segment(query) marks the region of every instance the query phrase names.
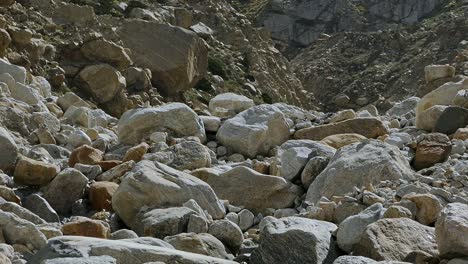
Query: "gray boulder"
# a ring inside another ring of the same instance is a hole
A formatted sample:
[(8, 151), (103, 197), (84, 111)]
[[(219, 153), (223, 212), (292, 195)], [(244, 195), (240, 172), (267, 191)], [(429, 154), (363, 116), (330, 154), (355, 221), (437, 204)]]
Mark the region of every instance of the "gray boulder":
[(450, 203), (442, 211), (440, 216), (437, 221), (435, 229), (437, 245), (441, 255), (448, 258), (459, 257), (468, 257), (468, 205), (459, 203)]
[(163, 239), (162, 238), (182, 233), (187, 231), (188, 222), (189, 222), (190, 215), (195, 214), (195, 211), (185, 207), (171, 207), (173, 208), (158, 209), (154, 209), (147, 211), (140, 211), (136, 218), (134, 231), (141, 236), (149, 236)]

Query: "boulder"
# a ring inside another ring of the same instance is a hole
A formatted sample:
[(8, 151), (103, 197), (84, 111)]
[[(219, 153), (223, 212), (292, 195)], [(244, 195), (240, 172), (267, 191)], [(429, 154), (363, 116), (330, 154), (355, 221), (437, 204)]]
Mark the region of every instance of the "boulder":
[(224, 207), (217, 197), (212, 188), (204, 182), (188, 174), (173, 169), (165, 165), (148, 161), (141, 161), (123, 178), (122, 182), (112, 198), (112, 205), (114, 209), (123, 221), (130, 227), (136, 227), (135, 219), (137, 214), (143, 206), (155, 208), (159, 207), (180, 206), (188, 200), (193, 199), (204, 209), (206, 210), (216, 219), (224, 217), (225, 211)]
[(159, 245), (155, 245), (139, 242), (132, 239), (116, 240), (107, 240), (96, 238), (69, 236), (61, 236), (49, 240), (46, 246), (41, 249), (37, 254), (33, 256), (34, 260), (38, 263), (48, 260), (60, 258), (103, 256), (109, 256), (115, 258), (117, 263), (124, 263), (141, 264), (159, 261), (163, 263), (171, 263), (175, 260), (182, 264), (236, 264), (236, 262), (177, 250)]
[(16, 214), (7, 212), (0, 210), (0, 228), (2, 231), (5, 242), (11, 245), (17, 244), (25, 246), (30, 246), (33, 250), (38, 250), (45, 246), (47, 242), (45, 235), (41, 233), (37, 227), (32, 223), (19, 217)]
[(233, 258), (227, 253), (223, 244), (217, 238), (210, 234), (202, 233), (204, 234), (187, 233), (184, 233), (173, 236), (167, 236), (164, 240), (173, 246), (177, 250), (210, 256), (223, 259), (228, 259)]
[(379, 261), (403, 261), (409, 253), (420, 250), (432, 256), (438, 256), (437, 245), (435, 239), (435, 229), (431, 227), (425, 226), (417, 222), (407, 218), (394, 218), (392, 219), (382, 219), (369, 225), (366, 229), (359, 242), (355, 247), (354, 254), (372, 258)]
[(351, 119), (335, 123), (306, 128), (300, 130), (295, 133), (294, 136), (296, 139), (300, 139), (321, 140), (327, 137), (332, 135), (343, 134), (359, 134), (367, 138), (376, 138), (383, 135), (388, 134), (388, 129), (383, 122), (376, 118), (372, 117), (364, 117), (360, 118)]
[(450, 106), (445, 109), (437, 120), (433, 131), (445, 134), (450, 135), (456, 132), (460, 128), (465, 128), (468, 124), (468, 109), (456, 106)]
[(308, 190), (306, 200), (310, 202), (315, 203), (323, 196), (330, 198), (335, 195), (344, 195), (353, 191), (353, 187), (361, 188), (370, 185), (375, 185), (385, 180), (413, 179), (413, 173), (406, 159), (399, 149), (395, 147), (377, 140), (364, 141), (366, 142), (352, 144), (344, 147), (337, 151), (327, 167), (315, 180), (310, 186)]
[(59, 173), (52, 181), (47, 187), (45, 191), (43, 196), (56, 211), (60, 214), (67, 214), (71, 212), (72, 204), (83, 197), (88, 180), (82, 173), (74, 169), (68, 168)]
[(456, 83), (450, 82), (443, 85), (429, 93), (424, 96), (418, 103), (416, 109), (416, 128), (428, 130), (429, 126), (425, 124), (424, 120), (422, 120), (423, 112), (424, 112), (434, 106), (439, 105), (451, 105), (454, 98), (460, 90), (468, 89), (468, 79), (464, 79)]
[(431, 82), (438, 79), (454, 77), (455, 75), (455, 69), (454, 67), (447, 64), (445, 65), (429, 65), (424, 68), (425, 74), (425, 79), (427, 83)]
[(260, 224), (260, 246), (252, 252), (250, 264), (276, 264), (289, 263), (293, 264), (312, 263), (323, 264), (328, 263), (332, 263), (335, 258), (339, 256), (332, 234), (338, 228), (334, 224), (322, 221), (296, 217), (289, 217), (278, 219), (271, 217), (265, 217)]
[(171, 236), (186, 232), (190, 216), (197, 213), (191, 209), (184, 207), (171, 207), (173, 208), (153, 209), (148, 211), (142, 210), (136, 216), (134, 231), (141, 236), (149, 236), (159, 238), (161, 239), (167, 236)]
[(110, 64), (120, 70), (126, 69), (133, 63), (129, 56), (124, 48), (110, 41), (103, 39), (97, 39), (86, 42), (81, 46), (81, 51), (85, 57), (89, 60), (102, 62)]
[(71, 221), (64, 224), (61, 229), (64, 235), (77, 236), (91, 237), (102, 238), (107, 238), (110, 230), (108, 226), (104, 225), (102, 221), (90, 219), (85, 217), (73, 217)]
[(113, 211), (111, 202), (113, 195), (117, 189), (119, 185), (113, 182), (100, 181), (102, 182), (95, 182), (90, 185), (89, 192), (89, 198), (92, 208), (97, 211), (103, 211), (101, 210), (109, 211)]
[(415, 157), (413, 163), (414, 167), (418, 170), (430, 167), (438, 163), (446, 161), (450, 154), (452, 149), (452, 145), (450, 139), (446, 135), (438, 133), (431, 133), (433, 134), (422, 135), (418, 140)]
[(365, 210), (358, 214), (347, 218), (339, 224), (337, 235), (337, 242), (339, 247), (344, 251), (350, 253), (353, 249), (355, 244), (359, 242), (368, 225), (369, 225), (381, 219), (385, 211), (382, 204), (378, 203), (369, 207)]
[(44, 198), (37, 194), (31, 194), (33, 195), (28, 196), (24, 199), (23, 200), (23, 206), (43, 219), (48, 222), (60, 222), (59, 216), (56, 212)]
[(79, 96), (72, 92), (68, 92), (63, 95), (57, 99), (57, 104), (64, 110), (62, 111), (67, 111), (71, 106), (91, 108), (91, 105), (79, 97)]
[(152, 82), (156, 87), (161, 88), (167, 95), (174, 95), (178, 93), (194, 87), (197, 82), (203, 78), (206, 73), (208, 65), (208, 50), (204, 41), (193, 32), (177, 27), (165, 24), (140, 20), (125, 20), (117, 32), (126, 47), (132, 49), (130, 56), (134, 62), (140, 66), (150, 69), (152, 73)]
[(234, 205), (243, 206), (248, 209), (257, 212), (264, 211), (268, 208), (286, 208), (292, 206), (296, 198), (302, 194), (301, 188), (289, 182), (283, 178), (279, 177), (261, 174), (247, 167), (239, 166), (224, 172), (206, 169), (194, 170), (192, 174), (209, 184), (220, 198), (227, 200)]
[(406, 116), (406, 115), (410, 113), (414, 113), (416, 107), (420, 99), (419, 97), (411, 97), (397, 103), (390, 108), (386, 113), (387, 116), (396, 117)]
[(181, 170), (192, 170), (205, 167), (211, 167), (211, 157), (208, 149), (203, 145), (197, 142), (193, 141), (187, 141), (174, 145), (162, 152), (156, 154), (163, 154), (164, 159), (159, 161), (164, 163), (176, 169)]
[[(0, 73), (7, 73), (12, 76), (15, 82), (17, 83), (26, 84), (26, 80), (27, 74), (26, 69), (23, 67), (12, 64), (7, 61), (3, 59), (0, 59)], [(10, 89), (14, 87), (9, 87)]]
[(142, 160), (144, 155), (145, 155), (150, 147), (148, 144), (144, 143), (140, 143), (140, 144), (129, 149), (127, 151), (124, 156), (122, 160), (122, 162), (126, 162), (131, 161), (138, 162)]
[(221, 125), (221, 120), (219, 117), (213, 116), (200, 116), (200, 118), (202, 121), (207, 132), (214, 132), (216, 133)]
[(234, 114), (234, 115), (254, 106), (253, 100), (248, 98), (245, 96), (232, 93), (223, 93), (225, 94), (220, 94), (211, 99), (209, 103), (209, 110), (215, 115), (220, 115), (218, 114), (224, 115), (225, 113), (230, 114)]
[(121, 74), (121, 73), (111, 66), (107, 64), (100, 64), (87, 66), (79, 73), (79, 79), (84, 83), (83, 88), (86, 92), (90, 94), (98, 103), (106, 103), (110, 101), (119, 93), (125, 88), (126, 84), (125, 78)]
[(451, 258), (459, 256), (462, 257), (468, 257), (468, 205), (459, 203), (450, 203), (442, 211), (440, 216), (437, 221), (435, 227), (435, 232), (438, 248), (442, 257)]
[(97, 23), (96, 15), (95, 15), (93, 7), (86, 5), (79, 5), (71, 3), (59, 2), (56, 7), (53, 11), (53, 18), (55, 23), (62, 24), (72, 24), (80, 26), (89, 26), (93, 24)]
[(241, 229), (235, 224), (228, 220), (218, 220), (211, 224), (209, 228), (208, 233), (212, 235), (218, 239), (222, 242), (233, 252), (238, 252), (243, 242), (244, 237)]
[(73, 150), (73, 151), (70, 155), (68, 162), (69, 167), (74, 167), (75, 165), (76, 164), (95, 165), (99, 163), (99, 162), (103, 160), (103, 153), (99, 150), (94, 148), (87, 145), (83, 145)]
[(60, 168), (56, 165), (34, 160), (25, 157), (21, 157), (17, 163), (14, 174), (14, 179), (16, 183), (24, 185), (43, 185), (47, 184), (60, 172)]
[(12, 136), (9, 131), (2, 127), (0, 127), (0, 149), (2, 149), (0, 156), (0, 169), (5, 172), (9, 173), (14, 171), (16, 161), (19, 155), (19, 150)]
[(119, 121), (117, 131), (120, 141), (125, 144), (137, 144), (149, 137), (153, 132), (169, 132), (174, 136), (197, 136), (203, 143), (206, 139), (205, 130), (203, 124), (197, 114), (185, 104), (179, 103), (171, 103), (155, 108), (145, 108), (129, 110), (123, 114)]
[(441, 201), (435, 195), (429, 194), (417, 194), (411, 193), (403, 197), (404, 200), (408, 200), (412, 202), (416, 205), (417, 209), (416, 214), (416, 220), (420, 223), (426, 225), (433, 225), (439, 217), (440, 213), (443, 208)]
[(270, 105), (260, 105), (249, 108), (223, 123), (218, 131), (217, 136), (218, 141), (224, 146), (232, 148), (234, 152), (242, 154), (254, 159), (257, 155), (266, 155), (270, 149), (283, 143), (289, 139), (289, 127), (284, 115), (277, 107)]

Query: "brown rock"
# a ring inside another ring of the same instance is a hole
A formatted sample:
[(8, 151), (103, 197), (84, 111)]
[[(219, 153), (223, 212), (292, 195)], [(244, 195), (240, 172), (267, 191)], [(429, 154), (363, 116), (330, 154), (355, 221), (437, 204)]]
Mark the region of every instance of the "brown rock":
[(2, 29), (0, 29), (0, 56), (2, 56), (2, 58), (5, 54), (5, 51), (8, 47), (10, 44), (12, 39), (11, 38), (9, 34), (6, 30)]
[(110, 160), (106, 161), (101, 161), (96, 164), (99, 165), (104, 172), (109, 170), (121, 164), (122, 164), (122, 162), (117, 160)]
[(459, 128), (455, 133), (453, 136), (453, 139), (462, 140), (468, 140), (468, 128)]
[(343, 134), (359, 134), (367, 138), (376, 138), (383, 135), (388, 134), (388, 129), (379, 119), (375, 118), (354, 118), (356, 119), (345, 120), (345, 121), (329, 124), (306, 128), (300, 130), (295, 133), (294, 136), (296, 139), (300, 139), (321, 140), (327, 137), (332, 135)]
[(328, 145), (337, 149), (350, 144), (362, 141), (363, 140), (367, 138), (359, 134), (351, 133), (349, 134), (342, 134), (332, 135), (320, 140), (324, 143)]
[(21, 205), (21, 198), (15, 194), (14, 190), (7, 187), (3, 186), (0, 185), (0, 198), (2, 198), (6, 200), (7, 201), (16, 203), (20, 205)]
[(94, 148), (87, 145), (82, 145), (74, 150), (71, 154), (68, 162), (70, 167), (74, 167), (74, 165), (78, 163), (82, 164), (91, 165), (95, 165), (99, 163), (99, 166), (103, 158), (102, 153), (100, 150)]
[(67, 223), (62, 226), (62, 231), (64, 235), (79, 236), (93, 237), (100, 238), (108, 238), (109, 228), (104, 225), (102, 221), (94, 220), (84, 217), (77, 217), (71, 222)]
[(438, 163), (444, 162), (447, 159), (451, 152), (452, 146), (450, 140), (446, 135), (439, 133), (433, 133), (422, 136), (418, 141), (414, 163), (414, 167), (418, 170), (430, 167)]
[(60, 168), (53, 164), (49, 164), (44, 162), (38, 161), (24, 157), (23, 157), (17, 162), (14, 174), (14, 181), (19, 184), (28, 185), (44, 185), (48, 183), (60, 172)]
[(129, 149), (127, 151), (123, 159), (123, 162), (126, 162), (132, 160), (136, 162), (138, 162), (142, 160), (144, 155), (146, 154), (149, 148), (149, 145), (146, 143), (142, 143)]
[(439, 199), (435, 196), (431, 194), (410, 194), (403, 197), (403, 198), (411, 201), (417, 206), (416, 220), (422, 224), (426, 225), (430, 225), (434, 224), (437, 220), (443, 207)]
[(112, 182), (108, 182), (102, 181), (100, 182), (96, 182), (91, 184), (89, 192), (89, 199), (93, 209), (99, 211), (105, 210), (108, 211), (113, 211), (111, 203), (112, 199), (112, 196), (117, 189), (119, 185)]

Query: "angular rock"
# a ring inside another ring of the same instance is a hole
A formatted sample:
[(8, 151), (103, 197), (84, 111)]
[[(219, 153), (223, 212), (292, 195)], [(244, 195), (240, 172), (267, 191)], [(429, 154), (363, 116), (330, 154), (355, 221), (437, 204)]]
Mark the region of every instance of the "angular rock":
[(103, 224), (102, 221), (94, 220), (84, 217), (73, 217), (71, 221), (63, 225), (61, 229), (64, 235), (77, 236), (93, 237), (100, 238), (107, 238), (109, 233), (109, 227)]
[(371, 117), (365, 117), (361, 118), (358, 118), (347, 120), (341, 122), (302, 129), (296, 132), (293, 136), (297, 139), (321, 140), (327, 137), (332, 135), (343, 134), (359, 134), (367, 138), (376, 138), (383, 135), (388, 134), (388, 129), (379, 119)]
[(45, 191), (43, 196), (56, 211), (60, 214), (67, 214), (71, 212), (71, 209), (74, 202), (82, 198), (84, 194), (86, 185), (88, 183), (88, 179), (80, 172), (74, 169), (68, 169), (64, 170), (57, 175), (47, 187)]
[(203, 78), (206, 73), (208, 65), (208, 50), (203, 40), (194, 33), (181, 28), (155, 22), (150, 22), (139, 20), (125, 21), (122, 26), (117, 32), (122, 40), (125, 46), (133, 50), (130, 55), (134, 62), (140, 66), (151, 69), (152, 75), (152, 82), (156, 87), (160, 87), (166, 94), (173, 95), (194, 87), (197, 82)]
[(171, 207), (173, 208), (158, 209), (154, 209), (147, 211), (140, 211), (136, 217), (134, 231), (141, 236), (149, 236), (159, 238), (161, 239), (166, 237), (175, 235), (186, 232), (190, 216), (197, 213), (191, 209), (184, 207)]
[(289, 139), (289, 127), (284, 115), (277, 107), (270, 105), (258, 105), (250, 108), (240, 113), (233, 118), (229, 119), (223, 123), (218, 131), (217, 136), (218, 141), (223, 145), (232, 148), (235, 152), (254, 158), (258, 155), (266, 155), (270, 149), (283, 143)]
[(228, 220), (219, 220), (211, 224), (209, 228), (208, 233), (212, 235), (218, 239), (222, 242), (233, 252), (238, 252), (243, 242), (243, 235), (241, 229), (235, 224)]
[(0, 155), (0, 169), (7, 173), (9, 172), (13, 172), (15, 168), (15, 164), (19, 154), (18, 151), (19, 151), (17, 146), (9, 131), (2, 127), (0, 127), (0, 149), (2, 149), (2, 151)]
[(60, 168), (56, 165), (34, 160), (25, 157), (21, 157), (17, 163), (14, 174), (14, 179), (16, 183), (24, 185), (43, 185), (47, 184), (60, 172)]
[(242, 206), (255, 212), (266, 210), (268, 208), (286, 208), (291, 206), (296, 198), (302, 194), (301, 188), (287, 181), (283, 178), (279, 177), (261, 174), (246, 167), (240, 166), (223, 173), (203, 169), (192, 172), (192, 174), (204, 181), (210, 185), (218, 196), (222, 199), (228, 200), (231, 204)]
[(439, 217), (435, 226), (436, 238), (437, 243), (441, 256), (446, 258), (461, 257), (468, 257), (468, 205), (459, 203), (450, 203), (442, 211), (440, 217)]
[(409, 253), (419, 250), (434, 256), (438, 255), (437, 245), (435, 239), (435, 229), (427, 226), (422, 225), (417, 222), (407, 218), (395, 218), (393, 219), (382, 219), (368, 226), (362, 236), (360, 242), (356, 245), (354, 253), (362, 256), (369, 257), (375, 260), (398, 261), (403, 261)]
[(15, 245), (13, 244), (30, 245), (34, 249), (38, 250), (45, 246), (47, 242), (46, 237), (38, 230), (34, 224), (26, 220), (22, 219), (15, 214), (6, 212), (0, 210), (0, 227), (3, 232), (3, 237), (8, 244)]
[(73, 167), (77, 164), (91, 165), (95, 165), (99, 163), (103, 159), (102, 152), (99, 150), (94, 148), (87, 145), (83, 145), (83, 146), (77, 148), (72, 152), (68, 161), (68, 166)]
[(271, 217), (265, 217), (260, 224), (260, 234), (261, 238), (259, 247), (252, 252), (250, 263), (256, 264), (307, 263), (332, 263), (338, 254), (332, 234), (338, 228), (334, 224), (322, 221), (296, 217), (289, 217), (278, 219)]
[(107, 64), (101, 64), (97, 65), (93, 65), (85, 67), (79, 74), (79, 78), (84, 84), (83, 88), (99, 103), (105, 103), (110, 101), (120, 92), (125, 88), (126, 84), (125, 78), (121, 74), (121, 73), (111, 66)]
[(142, 143), (138, 145), (129, 149), (125, 154), (125, 155), (122, 161), (123, 162), (131, 161), (138, 162), (142, 160), (144, 155), (148, 151), (149, 147), (149, 145), (145, 143)]
[(117, 190), (114, 194), (112, 200), (112, 205), (114, 209), (123, 221), (130, 227), (136, 227), (135, 218), (140, 209), (144, 206), (155, 208), (159, 207), (180, 206), (190, 199), (194, 199), (204, 210), (206, 210), (216, 219), (223, 218), (225, 211), (224, 207), (217, 197), (215, 193), (208, 184), (188, 174), (173, 169), (165, 165), (148, 161), (140, 161), (125, 177)]
[(433, 131), (445, 134), (450, 135), (456, 132), (460, 128), (465, 128), (468, 124), (468, 109), (460, 107), (454, 106), (448, 106), (442, 113), (438, 119), (436, 123)]
[(225, 94), (220, 94), (211, 99), (209, 103), (209, 110), (216, 115), (218, 113), (222, 115), (227, 112), (229, 114), (236, 114), (241, 112), (249, 108), (254, 106), (253, 100), (248, 98), (245, 96), (232, 93), (223, 93)]
[(370, 206), (362, 212), (356, 215), (346, 218), (339, 226), (337, 236), (337, 242), (339, 247), (346, 252), (350, 253), (353, 249), (354, 245), (358, 243), (367, 227), (369, 225), (381, 219), (385, 211), (381, 203)]
[(205, 130), (202, 122), (195, 112), (186, 105), (181, 103), (171, 103), (155, 108), (146, 108), (130, 110), (123, 114), (119, 121), (117, 130), (120, 142), (127, 144), (137, 144), (146, 139), (154, 132), (169, 132), (174, 136), (197, 136), (203, 143), (206, 139)]
[(455, 74), (455, 69), (454, 67), (447, 64), (445, 65), (429, 65), (424, 68), (425, 74), (425, 78), (427, 83), (431, 82), (438, 79), (445, 78), (453, 77)]
[(434, 195), (430, 194), (408, 194), (410, 195), (405, 195), (403, 199), (412, 201), (416, 205), (417, 209), (416, 215), (416, 219), (419, 223), (430, 226), (434, 224), (437, 220), (443, 208), (441, 201)]
[(357, 143), (346, 146), (337, 151), (327, 167), (315, 180), (310, 186), (308, 190), (306, 200), (310, 202), (315, 203), (323, 196), (330, 198), (335, 195), (344, 195), (353, 191), (354, 186), (359, 188), (368, 186), (370, 184), (377, 184), (384, 180), (413, 179), (413, 173), (407, 161), (398, 148), (376, 140), (371, 140), (367, 142)]
[(108, 63), (117, 68), (122, 70), (127, 68), (133, 63), (129, 56), (124, 49), (124, 48), (112, 42), (108, 41), (104, 39), (97, 39), (86, 42), (81, 46), (81, 51), (86, 58), (92, 61), (98, 61)]
[(335, 135), (332, 135), (325, 138), (320, 141), (323, 142), (330, 146), (335, 148), (338, 149), (345, 146), (355, 143), (360, 142), (366, 139), (367, 138), (359, 134), (339, 134)]
[(414, 167), (418, 170), (430, 167), (438, 163), (446, 161), (450, 154), (452, 149), (452, 145), (449, 138), (446, 135), (438, 133), (431, 133), (433, 134), (422, 135), (418, 140), (415, 157), (413, 163)]
[(12, 64), (3, 59), (0, 59), (0, 72), (3, 73), (7, 73), (11, 75), (17, 83), (26, 84), (26, 69), (23, 67), (15, 65)]
[(92, 206), (94, 210), (99, 211), (105, 210), (106, 211), (112, 211), (112, 197), (119, 185), (115, 183), (111, 182), (100, 181), (102, 182), (96, 182), (90, 185), (89, 194), (89, 199)]
[(33, 194), (23, 199), (23, 206), (27, 209), (34, 213), (46, 221), (51, 223), (60, 221), (58, 214), (56, 212), (45, 199), (37, 194)]

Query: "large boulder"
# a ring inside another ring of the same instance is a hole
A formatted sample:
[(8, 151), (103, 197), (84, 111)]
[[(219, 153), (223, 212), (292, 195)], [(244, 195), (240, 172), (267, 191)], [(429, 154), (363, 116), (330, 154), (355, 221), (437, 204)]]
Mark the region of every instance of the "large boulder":
[(125, 176), (122, 182), (112, 198), (112, 205), (114, 209), (124, 222), (130, 227), (135, 228), (137, 224), (136, 217), (141, 208), (144, 206), (155, 208), (159, 207), (180, 206), (188, 200), (193, 199), (204, 209), (208, 211), (214, 218), (218, 219), (224, 217), (225, 211), (223, 204), (218, 199), (215, 193), (208, 184), (188, 174), (181, 172), (159, 163), (155, 163), (148, 161), (141, 161)]
[(172, 208), (155, 209), (147, 211), (141, 210), (138, 214), (135, 222), (137, 223), (134, 229), (135, 232), (141, 236), (149, 236), (163, 239), (162, 238), (169, 236), (176, 235), (187, 231), (188, 222), (191, 215), (196, 213), (195, 211), (186, 207), (170, 207)]
[(315, 203), (323, 196), (330, 198), (335, 195), (343, 195), (353, 191), (353, 187), (361, 188), (371, 184), (375, 185), (384, 180), (389, 180), (412, 179), (413, 173), (408, 162), (398, 148), (377, 140), (372, 140), (365, 142), (352, 144), (339, 149), (327, 167), (315, 180), (310, 186), (308, 190), (306, 200), (310, 202)]
[(205, 255), (223, 259), (230, 259), (231, 257), (227, 252), (222, 242), (212, 235), (205, 233), (200, 234), (190, 233), (183, 233), (174, 236), (170, 236), (165, 238), (164, 240), (173, 246), (175, 249), (193, 253)]
[(232, 93), (223, 93), (225, 94), (220, 94), (211, 99), (209, 103), (209, 109), (212, 113), (216, 115), (231, 114), (236, 114), (241, 112), (249, 108), (254, 106), (253, 100), (248, 98), (245, 96)]
[(223, 123), (218, 131), (217, 136), (218, 141), (223, 145), (232, 148), (235, 152), (240, 153), (249, 157), (254, 158), (258, 155), (266, 155), (270, 149), (283, 143), (289, 139), (289, 127), (283, 113), (275, 106), (265, 104), (252, 107), (240, 113), (233, 118), (229, 119)]
[(80, 81), (82, 81), (84, 90), (92, 96), (97, 102), (101, 103), (105, 103), (110, 101), (119, 93), (125, 88), (126, 84), (125, 78), (121, 74), (121, 73), (111, 66), (107, 64), (100, 64), (96, 65), (91, 65), (84, 68), (79, 74)]
[(434, 132), (444, 133), (445, 134), (450, 135), (456, 132), (460, 128), (465, 128), (468, 124), (468, 109), (462, 107), (454, 106), (448, 106), (442, 113), (438, 119), (436, 123), (434, 128)]
[(23, 219), (13, 213), (6, 212), (0, 209), (0, 229), (2, 232), (5, 242), (12, 245), (17, 244), (24, 246), (29, 246), (33, 249), (38, 250), (45, 246), (47, 242), (45, 235), (41, 233), (35, 225), (29, 221)]
[[(155, 245), (132, 239), (116, 240), (107, 240), (95, 238), (71, 236), (64, 236), (54, 238), (49, 240), (47, 246), (41, 249), (37, 254), (33, 256), (35, 263), (43, 263), (42, 261), (53, 259), (62, 258), (68, 263), (67, 258), (87, 257), (98, 256), (109, 256), (116, 259), (117, 263), (125, 263), (140, 264), (156, 262), (169, 263), (192, 264), (236, 264), (236, 262), (182, 251), (163, 246), (159, 243)], [(57, 262), (61, 264), (66, 262)]]
[(422, 135), (418, 140), (414, 162), (414, 167), (418, 170), (430, 167), (438, 163), (446, 161), (450, 154), (452, 149), (452, 145), (450, 139), (446, 135), (438, 133), (431, 133), (433, 134)]
[(155, 86), (164, 90), (166, 94), (173, 95), (191, 88), (200, 80), (203, 78), (206, 73), (208, 65), (208, 50), (204, 41), (193, 32), (166, 24), (137, 20), (126, 20), (117, 32), (126, 47), (130, 48), (132, 52), (130, 56), (137, 65), (150, 69), (152, 73), (152, 82)]
[(418, 103), (416, 109), (416, 127), (420, 129), (427, 129), (422, 119), (421, 119), (423, 112), (436, 105), (451, 105), (458, 92), (465, 89), (468, 89), (468, 79), (464, 79), (456, 83), (450, 82), (443, 85), (429, 93), (424, 96)]
[(437, 245), (435, 239), (435, 229), (431, 227), (425, 226), (417, 222), (407, 218), (382, 219), (368, 226), (362, 236), (360, 241), (355, 247), (354, 254), (372, 258), (373, 260), (402, 261), (406, 258), (408, 254), (414, 251), (422, 251), (432, 256), (438, 256)]
[(321, 140), (329, 136), (339, 134), (359, 134), (368, 138), (376, 138), (383, 135), (388, 134), (388, 129), (383, 122), (376, 118), (370, 117), (364, 117), (362, 118), (357, 118), (329, 124), (306, 128), (300, 130), (295, 133), (294, 136), (296, 139), (300, 139)]
[(181, 103), (171, 103), (157, 108), (145, 108), (129, 110), (123, 114), (119, 121), (117, 131), (120, 142), (127, 144), (137, 144), (146, 139), (154, 132), (169, 132), (175, 136), (197, 136), (203, 143), (206, 139), (205, 129), (202, 122), (196, 113), (186, 105)]
[(24, 84), (26, 83), (27, 73), (26, 69), (23, 67), (12, 64), (7, 61), (3, 59), (0, 59), (0, 73), (7, 73), (11, 75), (16, 83), (20, 83)]
[(126, 69), (133, 63), (124, 48), (114, 43), (104, 39), (96, 39), (87, 42), (82, 45), (81, 51), (86, 58), (92, 61), (98, 61), (110, 64), (120, 70)]
[(209, 184), (220, 198), (227, 200), (234, 205), (243, 206), (248, 209), (255, 211), (264, 211), (268, 208), (286, 208), (292, 206), (296, 198), (302, 194), (301, 188), (280, 177), (261, 174), (247, 167), (240, 166), (221, 173), (218, 171), (206, 169), (197, 170), (191, 173)]
[(186, 141), (178, 144), (174, 145), (167, 149), (163, 151), (153, 154), (146, 155), (148, 159), (149, 159), (158, 161), (179, 170), (192, 170), (205, 167), (211, 167), (211, 158), (210, 153), (208, 148), (201, 144), (197, 142), (193, 141)]
[(279, 264), (288, 263), (292, 264), (313, 263), (321, 264), (332, 263), (338, 254), (332, 234), (338, 228), (334, 224), (322, 221), (296, 217), (289, 217), (278, 219), (271, 217), (266, 217), (260, 224), (260, 246), (252, 252), (250, 264)]
[(468, 257), (468, 205), (459, 203), (450, 203), (442, 210), (441, 214), (436, 223), (435, 231), (437, 244), (441, 255), (445, 257), (451, 258), (459, 256), (464, 257)]
[(60, 172), (60, 168), (54, 164), (49, 164), (44, 162), (38, 161), (24, 157), (23, 157), (17, 162), (14, 174), (14, 179), (16, 183), (26, 185), (43, 185), (47, 184)]

